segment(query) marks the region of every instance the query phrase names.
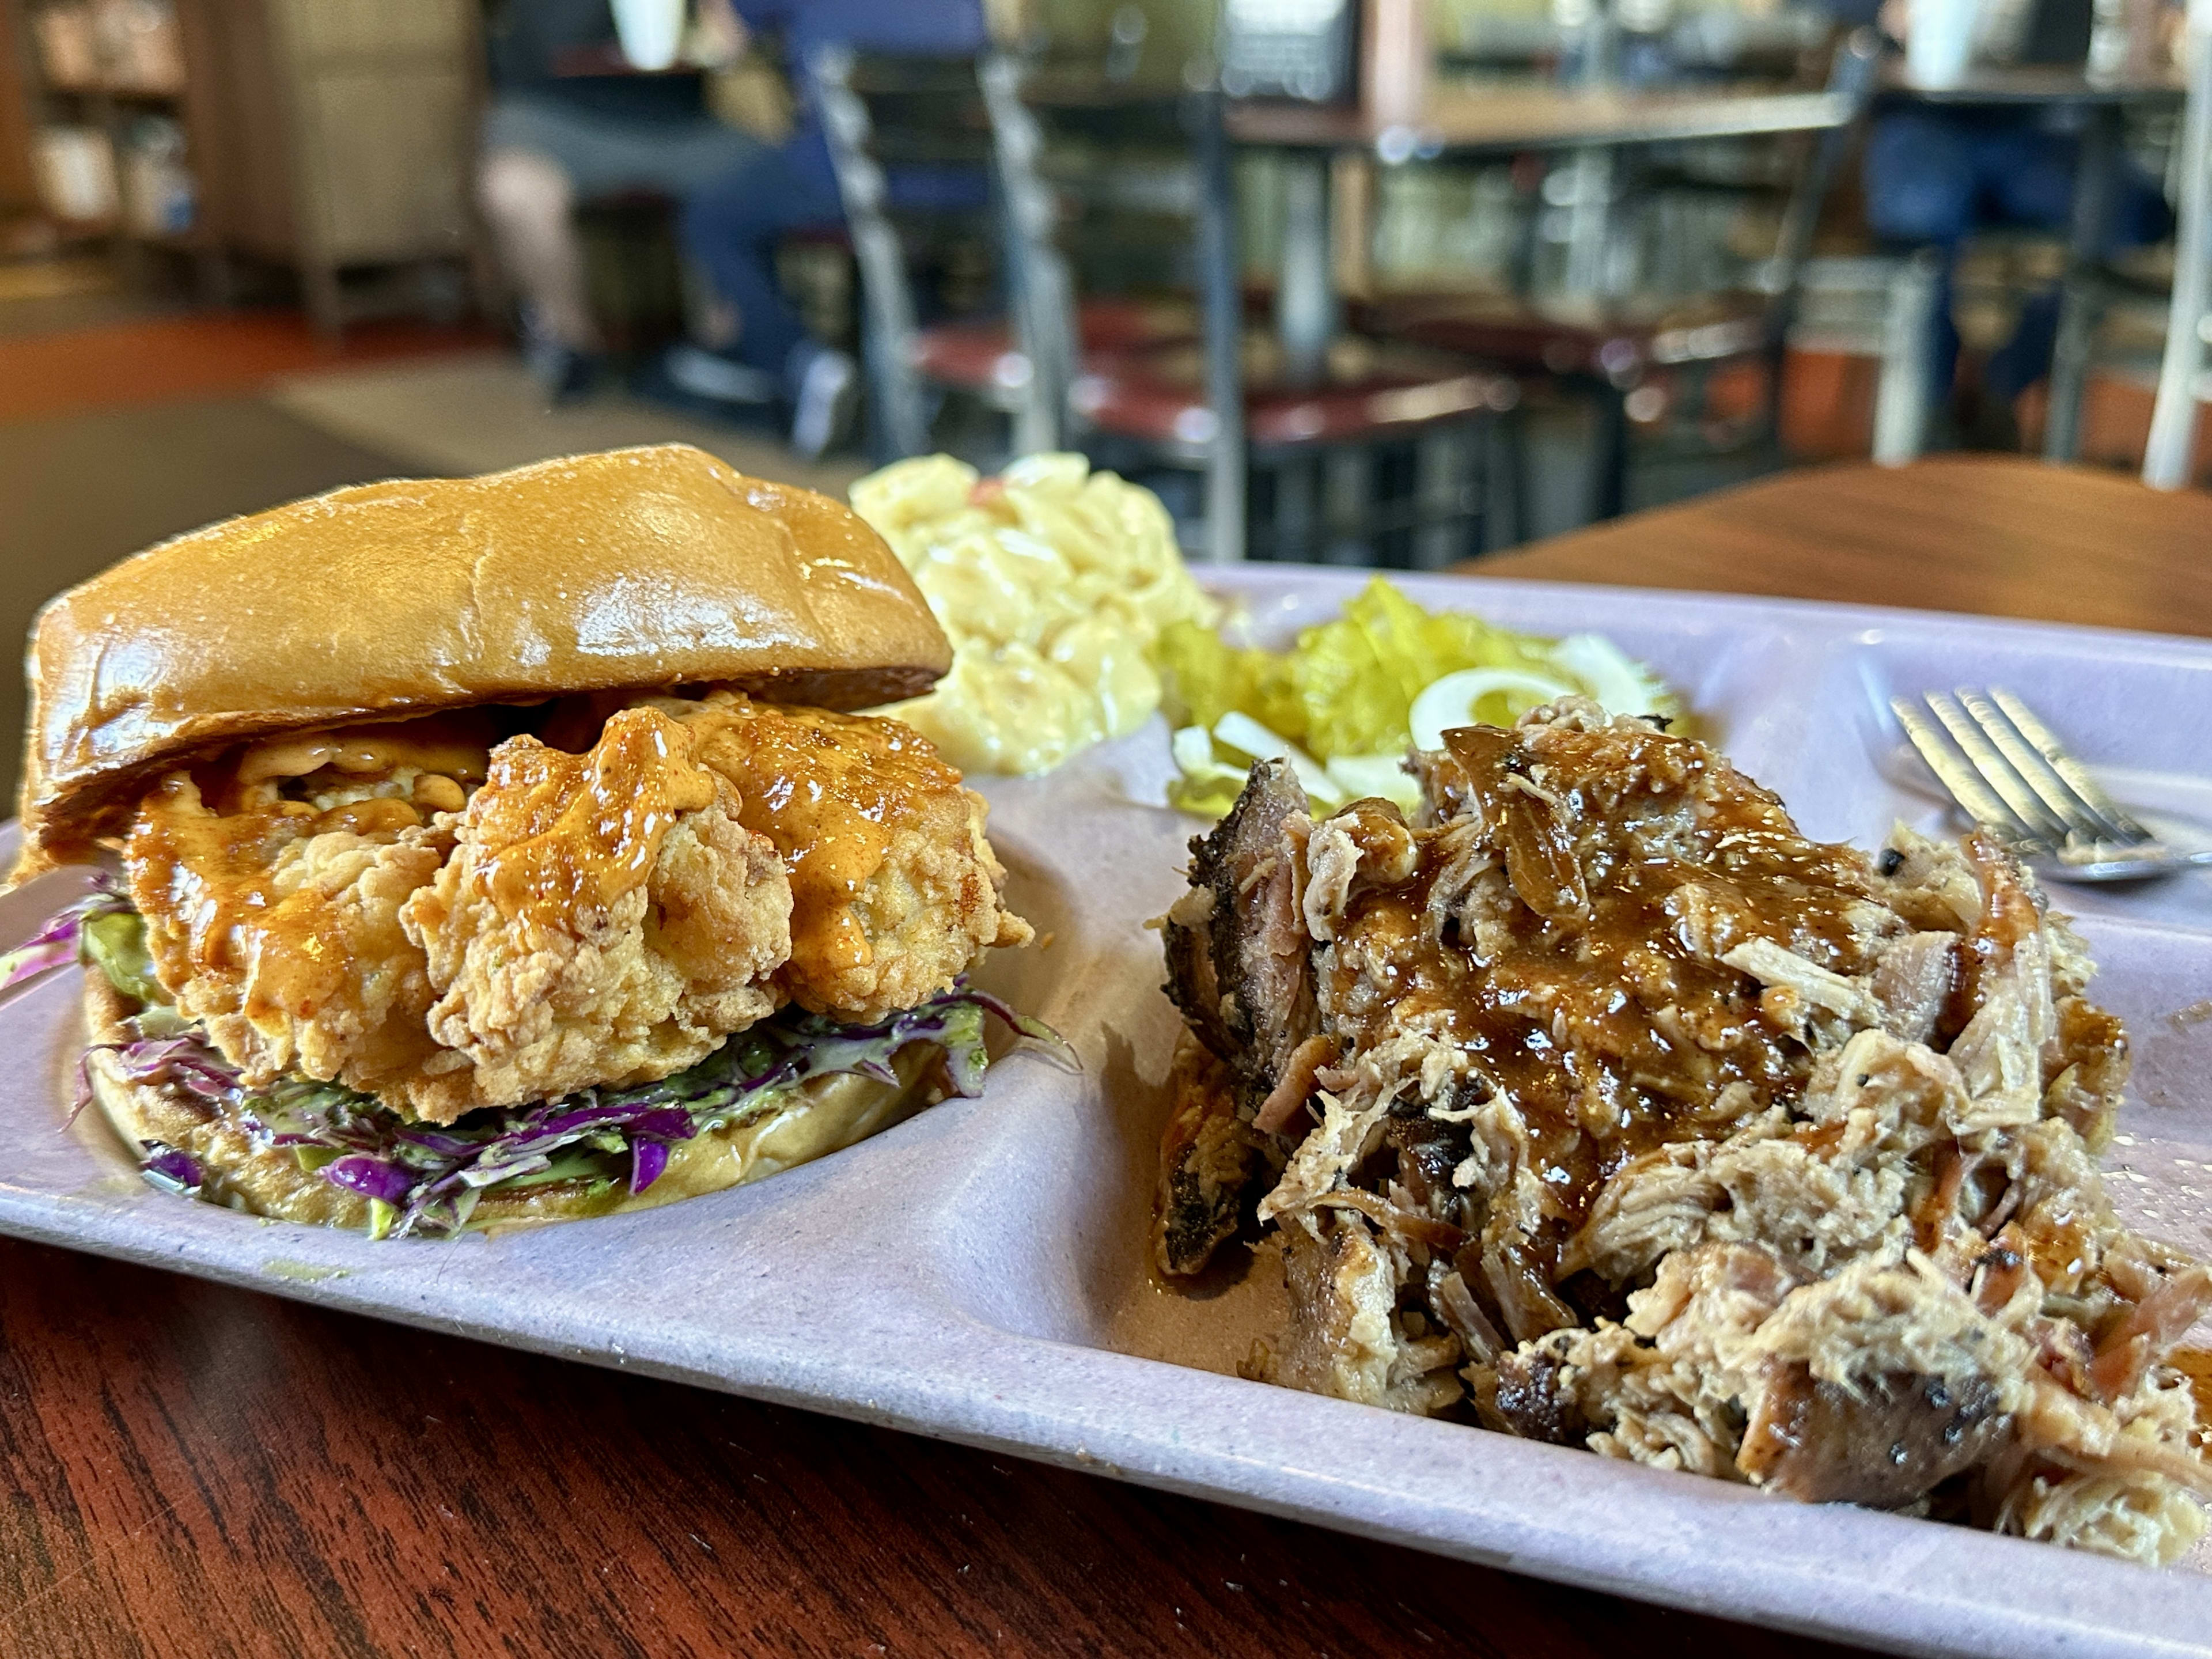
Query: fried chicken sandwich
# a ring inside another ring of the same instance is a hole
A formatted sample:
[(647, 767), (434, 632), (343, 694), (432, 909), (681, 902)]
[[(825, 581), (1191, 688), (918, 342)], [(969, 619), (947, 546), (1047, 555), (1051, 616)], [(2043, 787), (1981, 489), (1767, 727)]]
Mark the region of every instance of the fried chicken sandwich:
[(922, 599), (878, 537), (842, 506), (806, 491), (744, 477), (695, 448), (668, 445), (553, 461), (476, 480), (374, 483), (216, 525), (148, 550), (49, 603), (33, 630), (18, 882), (63, 864), (120, 864), (46, 943), (75, 933), (86, 962), (87, 1089), (157, 1182), (271, 1217), (422, 1235), (657, 1204), (741, 1182), (842, 1148), (981, 1078), (986, 1013), (1033, 1029), (966, 981), (981, 952), (1028, 941), (984, 831), (985, 803), (908, 727), (851, 712), (924, 691), (949, 665), (950, 649)]

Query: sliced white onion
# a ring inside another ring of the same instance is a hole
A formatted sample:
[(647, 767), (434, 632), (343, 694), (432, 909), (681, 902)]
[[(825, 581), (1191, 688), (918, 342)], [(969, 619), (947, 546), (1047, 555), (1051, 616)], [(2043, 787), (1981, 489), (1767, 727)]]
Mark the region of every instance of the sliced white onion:
[(1247, 714), (1233, 710), (1223, 715), (1213, 728), (1212, 736), (1220, 742), (1255, 759), (1281, 758), (1291, 764), (1307, 793), (1322, 806), (1341, 805), (1346, 797), (1323, 766), (1310, 754)]
[(1218, 768), (1221, 764), (1215, 757), (1211, 735), (1203, 726), (1194, 726), (1176, 730), (1171, 737), (1171, 752), (1178, 769), (1186, 774), (1195, 776)]
[(1551, 651), (1552, 659), (1580, 679), (1610, 714), (1643, 715), (1667, 707), (1672, 702), (1666, 687), (1647, 667), (1628, 656), (1604, 635), (1584, 632), (1565, 637)]
[(1404, 771), (1401, 757), (1391, 754), (1337, 757), (1326, 763), (1329, 775), (1344, 791), (1347, 799), (1375, 797), (1391, 800), (1407, 813), (1418, 811), (1421, 800), (1418, 781)]
[(1522, 692), (1540, 702), (1577, 693), (1579, 688), (1570, 682), (1522, 670), (1470, 669), (1445, 675), (1420, 691), (1411, 706), (1409, 722), (1413, 744), (1425, 751), (1441, 748), (1443, 731), (1473, 723), (1473, 708), (1481, 698), (1495, 691)]

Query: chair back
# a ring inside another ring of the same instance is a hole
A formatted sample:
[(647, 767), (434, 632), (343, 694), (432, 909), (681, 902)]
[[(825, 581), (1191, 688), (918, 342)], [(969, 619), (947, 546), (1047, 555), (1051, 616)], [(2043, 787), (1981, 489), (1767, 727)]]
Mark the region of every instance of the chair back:
[(1881, 38), (1872, 27), (1852, 30), (1837, 46), (1827, 82), (1827, 91), (1839, 104), (1838, 125), (1819, 132), (1799, 171), (1784, 208), (1774, 254), (1764, 287), (1777, 298), (1768, 320), (1769, 347), (1778, 357), (1793, 319), (1804, 269), (1823, 207), (1845, 157), (1863, 126), (1872, 100), (1882, 49)]
[[(931, 447), (929, 400), (914, 359), (925, 312), (981, 310), (996, 302), (1003, 288), (1003, 232), (994, 196), (991, 130), (974, 58), (890, 54), (833, 46), (814, 52), (806, 65), (821, 117), (860, 276), (862, 339), (878, 459), (926, 453)], [(933, 291), (918, 290), (915, 267), (934, 264), (947, 280)]]
[(1054, 444), (1071, 441), (1083, 362), (1085, 301), (1095, 324), (1099, 300), (1127, 300), (1133, 325), (1147, 306), (1170, 303), (1171, 294), (1197, 292), (1210, 420), (1206, 437), (1208, 537), (1215, 557), (1234, 556), (1243, 543), (1244, 438), (1241, 372), (1242, 300), (1222, 94), (1218, 87), (1169, 90), (1111, 73), (998, 57), (986, 61), (982, 76), (1007, 217), (1018, 329), (1030, 356), (1041, 427), (1049, 420)]
[(1025, 453), (1063, 447), (1066, 413), (1080, 358), (1073, 271), (1056, 240), (1060, 208), (1044, 173), (1045, 136), (1042, 125), (1020, 96), (1022, 67), (1011, 54), (994, 52), (981, 64), (980, 79), (991, 131), (999, 188), (1006, 216), (1012, 320), (1018, 343), (1029, 364), (1030, 395), (1017, 423), (1016, 447)]

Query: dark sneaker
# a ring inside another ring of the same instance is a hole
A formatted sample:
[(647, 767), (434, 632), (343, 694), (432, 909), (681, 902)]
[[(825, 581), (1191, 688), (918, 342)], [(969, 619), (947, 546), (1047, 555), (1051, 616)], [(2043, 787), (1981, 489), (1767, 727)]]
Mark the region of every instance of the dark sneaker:
[(553, 405), (574, 403), (589, 396), (598, 382), (602, 362), (597, 355), (578, 350), (540, 331), (526, 318), (521, 344), (525, 363)]

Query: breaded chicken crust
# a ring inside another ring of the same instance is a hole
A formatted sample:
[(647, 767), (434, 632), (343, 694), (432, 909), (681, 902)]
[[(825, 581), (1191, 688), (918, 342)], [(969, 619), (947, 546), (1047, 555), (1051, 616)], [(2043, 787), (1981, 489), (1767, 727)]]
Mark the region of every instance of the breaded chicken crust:
[(441, 1051), (405, 1089), (419, 1115), (441, 1122), (474, 1108), (558, 1097), (588, 1085), (623, 1086), (665, 1077), (705, 1059), (726, 1036), (773, 1013), (781, 1000), (765, 981), (790, 953), (791, 887), (774, 845), (741, 827), (739, 799), (727, 781), (690, 760), (688, 734), (653, 709), (616, 714), (589, 754), (576, 757), (519, 736), (494, 750), (489, 775), (459, 819), (453, 856), (401, 909), (400, 926), (426, 956), (429, 979), (440, 994), (426, 1023)]
[(487, 750), (471, 727), (381, 727), (368, 744), (312, 735), (246, 750), (225, 767), (173, 774), (143, 799), (125, 860), (159, 979), (252, 1085), (290, 1071), (371, 1093), (407, 1115), (445, 1123), (472, 1110), (652, 1080), (686, 1068), (788, 1000), (843, 1021), (873, 1021), (945, 990), (985, 947), (1026, 943), (1032, 931), (1000, 901), (1006, 874), (984, 836), (985, 805), (921, 737), (896, 721), (769, 705), (719, 692), (702, 699), (638, 698), (600, 719), (603, 702), (574, 732), (582, 754), (518, 735)]
[(692, 763), (683, 729), (651, 710), (615, 715), (590, 753), (574, 757), (520, 737), (501, 744), (465, 811), (439, 813), (429, 825), (379, 831), (319, 830), (317, 813), (296, 802), (222, 815), (210, 809), (188, 773), (168, 777), (143, 801), (125, 860), (158, 979), (252, 1085), (290, 1070), (373, 1094), (406, 1115), (442, 1123), (478, 1107), (520, 1104), (590, 1086), (632, 1085), (680, 1071), (781, 1004), (768, 977), (789, 952), (790, 884), (774, 846), (739, 825), (738, 797), (726, 781)]
[(697, 701), (657, 697), (641, 702), (678, 720), (693, 736), (696, 758), (736, 786), (744, 827), (773, 841), (789, 868), (793, 898), (791, 957), (775, 977), (786, 996), (811, 1011), (848, 1021), (875, 1021), (947, 988), (984, 948), (1029, 943), (1033, 930), (1001, 902), (1006, 873), (985, 836), (986, 804), (919, 733), (892, 720), (756, 702), (735, 693), (716, 692)]
[(288, 1069), (381, 1095), (396, 1089), (437, 1054), (424, 1019), (435, 997), (422, 951), (408, 939), (398, 921), (401, 906), (435, 876), (454, 844), (443, 823), (393, 831), (319, 830), (313, 814), (219, 814), (206, 804), (190, 774), (178, 772), (148, 793), (130, 840), (126, 866), (156, 975), (185, 1016), (199, 1020), (250, 1085), (264, 1085)]

